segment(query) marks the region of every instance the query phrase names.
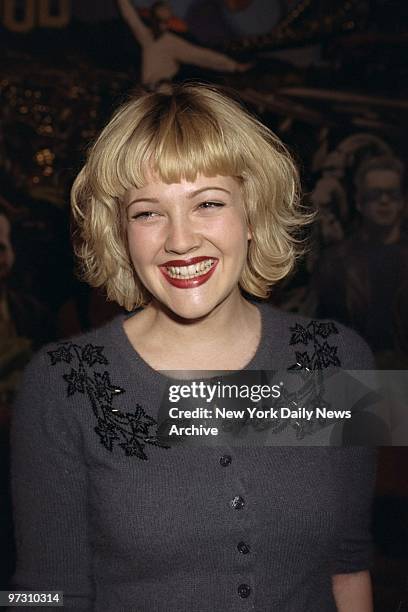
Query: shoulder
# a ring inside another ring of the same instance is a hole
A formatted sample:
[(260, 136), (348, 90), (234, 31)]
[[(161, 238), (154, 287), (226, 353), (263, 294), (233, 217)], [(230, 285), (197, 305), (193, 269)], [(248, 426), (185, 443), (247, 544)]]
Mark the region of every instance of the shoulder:
[(312, 318), (297, 314), (282, 311), (269, 304), (261, 304), (260, 308), (263, 314), (264, 332), (271, 338), (278, 338), (282, 350), (288, 350), (288, 359), (293, 361), (290, 369), (304, 369), (315, 370), (333, 367), (355, 370), (375, 369), (374, 359), (371, 351), (366, 342), (354, 331), (334, 320)]
[(14, 440), (25, 431), (27, 436), (35, 430), (37, 436), (46, 435), (47, 439), (53, 436), (53, 432), (65, 432), (74, 428), (85, 419), (90, 418), (90, 412), (83, 407), (88, 405), (89, 394), (101, 396), (107, 404), (114, 395), (123, 390), (111, 382), (110, 365), (115, 365), (116, 355), (120, 354), (120, 329), (123, 316), (121, 315), (101, 328), (64, 340), (46, 345), (35, 354), (25, 369), (17, 390), (12, 412), (12, 436)]
[(61, 393), (66, 396), (62, 391), (68, 385), (68, 396), (71, 383), (80, 387), (81, 375), (86, 371), (114, 362), (120, 352), (119, 347), (126, 340), (122, 329), (123, 315), (119, 315), (111, 321), (100, 328), (65, 339), (49, 343), (36, 352), (24, 371), (23, 376), (17, 395), (17, 401), (22, 394), (31, 393), (39, 395), (45, 399), (49, 394), (56, 398)]
[(194, 45), (178, 35), (168, 31), (167, 30), (159, 40), (163, 41), (163, 43), (174, 48), (187, 48), (194, 47)]
[(69, 359), (67, 351), (72, 352), (77, 348), (86, 359), (88, 353), (100, 353), (104, 352), (112, 354), (112, 352), (123, 339), (122, 334), (122, 326), (125, 316), (121, 314), (116, 316), (110, 321), (102, 326), (83, 333), (59, 340), (44, 347), (42, 353), (48, 356), (52, 363), (58, 355), (64, 355)]

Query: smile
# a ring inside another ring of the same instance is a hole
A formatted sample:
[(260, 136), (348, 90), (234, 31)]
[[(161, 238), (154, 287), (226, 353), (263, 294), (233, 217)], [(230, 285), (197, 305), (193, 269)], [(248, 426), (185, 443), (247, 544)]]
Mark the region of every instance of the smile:
[(167, 274), (172, 278), (180, 278), (189, 279), (197, 277), (202, 275), (209, 271), (214, 264), (215, 263), (213, 259), (207, 259), (203, 261), (195, 264), (184, 266), (166, 266)]
[(170, 284), (179, 288), (189, 288), (198, 286), (206, 282), (212, 275), (216, 267), (218, 260), (211, 258), (200, 257), (188, 261), (171, 261), (160, 267), (162, 274)]

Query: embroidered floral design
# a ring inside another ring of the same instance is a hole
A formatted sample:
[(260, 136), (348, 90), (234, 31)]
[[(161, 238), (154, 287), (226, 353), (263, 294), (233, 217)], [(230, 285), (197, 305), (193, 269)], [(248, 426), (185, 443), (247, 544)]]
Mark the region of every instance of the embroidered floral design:
[(116, 434), (115, 426), (111, 423), (102, 419), (98, 419), (98, 425), (94, 428), (96, 432), (99, 436), (102, 444), (110, 451), (114, 450), (113, 449), (113, 441), (121, 438)]
[[(296, 362), (288, 368), (288, 370), (304, 372), (304, 385), (295, 393), (283, 399), (295, 410), (299, 405), (314, 412), (317, 407), (321, 407), (328, 404), (324, 399), (324, 384), (323, 370), (332, 366), (341, 368), (341, 363), (337, 353), (338, 348), (329, 344), (327, 340), (331, 335), (337, 335), (339, 331), (333, 322), (312, 320), (306, 325), (296, 324), (290, 328), (291, 335), (290, 342), (291, 346), (301, 345), (307, 350), (295, 350)], [(326, 425), (326, 420), (322, 418), (313, 418), (309, 420), (297, 418), (291, 420), (291, 425), (295, 429), (297, 438), (302, 439), (307, 435), (314, 433)]]
[(115, 445), (121, 447), (127, 456), (135, 456), (143, 460), (149, 459), (144, 451), (147, 444), (153, 445), (168, 449), (157, 437), (157, 423), (155, 419), (148, 415), (138, 403), (134, 412), (122, 413), (118, 408), (114, 407), (114, 400), (126, 391), (111, 382), (109, 372), (105, 370), (101, 372), (92, 370), (95, 365), (108, 365), (109, 363), (103, 352), (105, 347), (87, 344), (83, 347), (71, 342), (65, 342), (60, 344), (56, 350), (48, 351), (52, 366), (62, 362), (71, 364), (71, 372), (63, 374), (63, 378), (67, 383), (67, 396), (71, 397), (76, 393), (86, 394), (90, 401), (91, 406), (97, 420), (97, 424), (93, 430), (98, 434), (101, 444), (112, 453)]
[(336, 325), (332, 322), (322, 322), (313, 320), (305, 326), (298, 323), (294, 326), (290, 328), (291, 334), (290, 345), (294, 345), (303, 344), (305, 347), (312, 343), (312, 352), (304, 351), (295, 351), (296, 363), (290, 366), (289, 370), (321, 370), (331, 366), (340, 367), (342, 366), (337, 354), (337, 347), (329, 345), (326, 339), (330, 336), (339, 333)]
[(86, 376), (85, 373), (71, 369), (70, 374), (63, 375), (63, 379), (68, 383), (67, 392), (68, 397), (71, 396), (77, 392), (85, 393)]
[(59, 362), (62, 361), (67, 362), (65, 363), (70, 363), (72, 358), (71, 352), (68, 350), (66, 346), (62, 345), (56, 350), (48, 352), (49, 356), (50, 356), (52, 365), (54, 365)]
[(100, 346), (95, 346), (91, 344), (87, 344), (82, 351), (82, 358), (91, 368), (95, 363), (107, 365), (108, 361), (102, 353), (104, 347)]

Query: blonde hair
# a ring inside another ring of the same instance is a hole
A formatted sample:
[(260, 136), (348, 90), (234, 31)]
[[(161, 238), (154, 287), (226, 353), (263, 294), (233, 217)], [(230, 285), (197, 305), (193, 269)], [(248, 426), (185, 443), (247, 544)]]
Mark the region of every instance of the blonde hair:
[(129, 310), (148, 303), (150, 296), (135, 274), (128, 252), (121, 209), (122, 197), (130, 187), (140, 188), (146, 183), (146, 170), (152, 170), (167, 184), (183, 180), (194, 181), (198, 174), (232, 176), (240, 179), (247, 222), (252, 233), (246, 262), (240, 280), (241, 289), (262, 299), (268, 296), (270, 286), (288, 275), (303, 247), (298, 230), (312, 219), (300, 206), (298, 173), (285, 147), (275, 135), (234, 101), (213, 87), (199, 84), (185, 84), (174, 87), (170, 94), (154, 92), (132, 98), (117, 111), (89, 151), (87, 162), (76, 179), (72, 189), (72, 210), (77, 227), (74, 236), (75, 251), (81, 266), (82, 277), (92, 286), (105, 288), (108, 299), (114, 300)]

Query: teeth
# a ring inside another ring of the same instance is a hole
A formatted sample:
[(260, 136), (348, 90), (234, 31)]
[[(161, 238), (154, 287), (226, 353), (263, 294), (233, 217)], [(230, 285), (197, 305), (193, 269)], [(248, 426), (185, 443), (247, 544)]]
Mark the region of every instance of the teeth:
[(169, 276), (173, 278), (189, 279), (197, 277), (207, 273), (214, 263), (214, 260), (208, 259), (198, 263), (187, 266), (178, 267), (170, 266), (166, 268)]

